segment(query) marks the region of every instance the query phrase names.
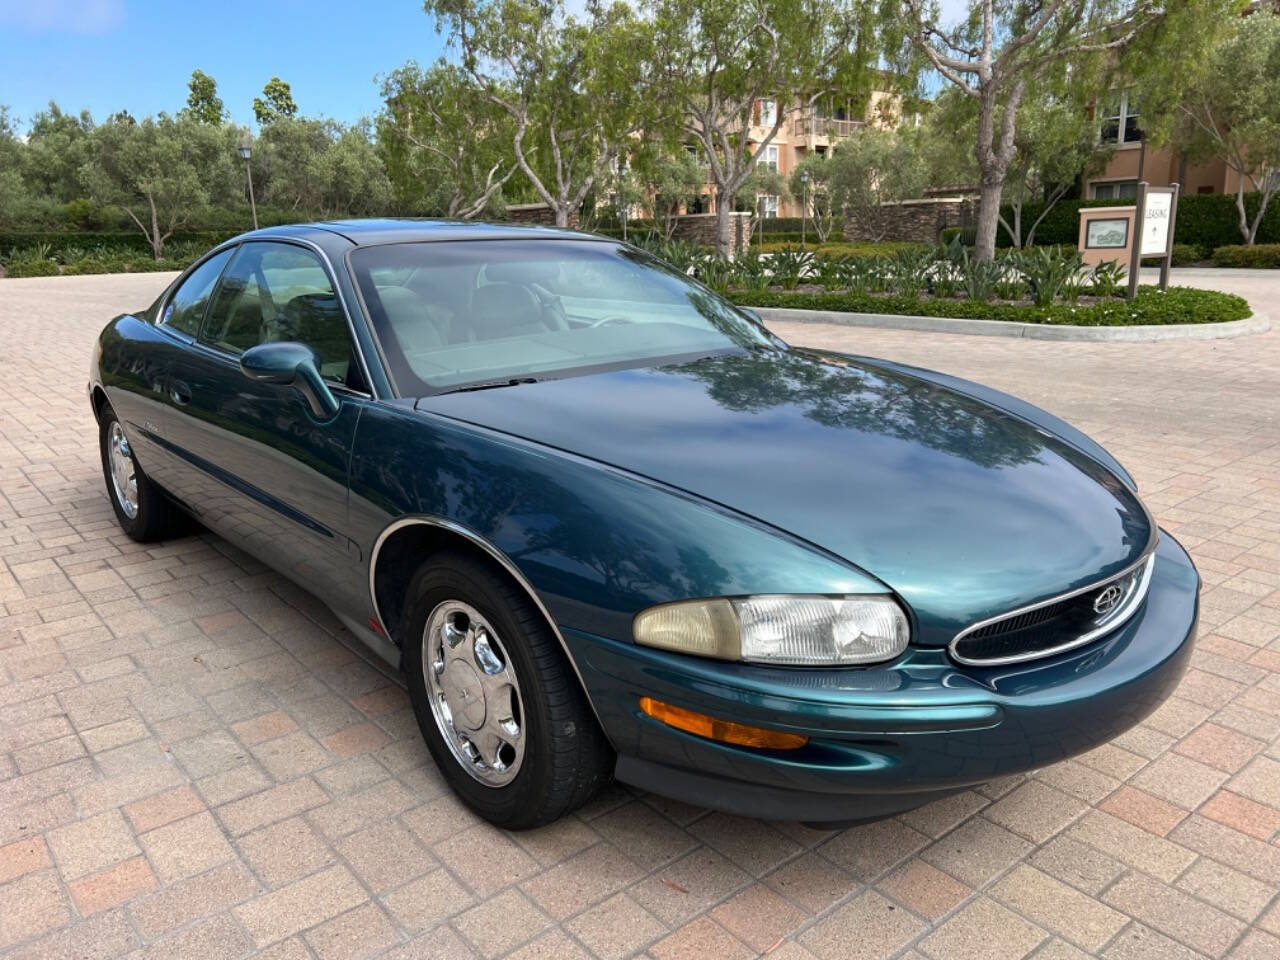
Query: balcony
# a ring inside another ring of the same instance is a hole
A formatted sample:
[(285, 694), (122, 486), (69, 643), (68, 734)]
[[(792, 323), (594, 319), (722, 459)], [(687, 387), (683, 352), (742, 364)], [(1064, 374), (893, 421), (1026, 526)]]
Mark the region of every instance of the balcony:
[(792, 125), (793, 135), (799, 137), (837, 139), (853, 136), (858, 130), (866, 125), (864, 121), (846, 120), (814, 116), (796, 118)]

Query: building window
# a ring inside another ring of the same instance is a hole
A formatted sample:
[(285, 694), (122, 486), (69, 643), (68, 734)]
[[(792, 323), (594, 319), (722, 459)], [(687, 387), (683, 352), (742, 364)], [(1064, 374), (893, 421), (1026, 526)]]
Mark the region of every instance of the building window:
[(762, 99), (757, 102), (757, 110), (760, 125), (767, 128), (771, 128), (776, 123), (777, 117), (777, 107), (775, 99)]
[(1126, 181), (1096, 182), (1092, 186), (1092, 198), (1096, 200), (1131, 199), (1136, 198), (1137, 186), (1137, 180), (1124, 180)]
[(778, 217), (779, 207), (779, 197), (775, 195), (761, 195), (758, 199), (760, 214), (764, 219), (773, 219)]
[(1130, 96), (1128, 92), (1124, 92), (1115, 100), (1103, 109), (1100, 138), (1103, 143), (1112, 143), (1120, 145), (1140, 142), (1144, 136), (1139, 124), (1139, 113), (1137, 104)]
[(775, 145), (771, 145), (766, 148), (763, 156), (760, 162), (760, 166), (768, 168), (775, 172), (778, 172), (779, 160), (779, 147)]

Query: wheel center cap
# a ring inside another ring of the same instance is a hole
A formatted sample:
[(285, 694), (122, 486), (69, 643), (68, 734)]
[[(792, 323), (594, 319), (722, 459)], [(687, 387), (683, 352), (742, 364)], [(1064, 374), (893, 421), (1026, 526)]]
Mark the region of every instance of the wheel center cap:
[(486, 715), (486, 706), (483, 688), (475, 669), (462, 660), (456, 659), (449, 663), (440, 679), (441, 686), (456, 726), (473, 732), (483, 726)]

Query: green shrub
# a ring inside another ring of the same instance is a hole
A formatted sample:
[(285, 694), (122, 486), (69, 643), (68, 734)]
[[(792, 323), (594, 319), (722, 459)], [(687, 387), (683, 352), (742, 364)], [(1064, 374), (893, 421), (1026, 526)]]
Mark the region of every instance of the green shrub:
[(962, 287), (968, 299), (978, 302), (990, 301), (996, 294), (1002, 281), (1006, 279), (1007, 266), (999, 261), (980, 261), (971, 259), (967, 248), (963, 248), (962, 261), (960, 265)]
[(1105, 261), (1095, 266), (1090, 276), (1094, 294), (1103, 297), (1111, 297), (1118, 296), (1121, 291), (1123, 282), (1126, 276), (1126, 270), (1116, 261)]
[(970, 300), (943, 300), (896, 296), (882, 296), (853, 293), (752, 292), (736, 291), (731, 294), (733, 300), (742, 306), (792, 308), (847, 312), (985, 319), (1016, 322), (1096, 326), (1168, 325), (1235, 321), (1249, 317), (1252, 312), (1248, 304), (1236, 295), (1174, 286), (1162, 294), (1156, 287), (1143, 286), (1134, 300), (1110, 300), (1088, 305), (1057, 304), (1042, 306), (979, 302)]
[(10, 260), (5, 266), (5, 275), (12, 278), (55, 276), (59, 274), (59, 266), (57, 262), (51, 259), (28, 258)]
[[(798, 237), (805, 230), (812, 234), (814, 230), (813, 219), (795, 217), (779, 218), (766, 218), (761, 221), (763, 232), (766, 236), (777, 233), (793, 233)], [(834, 217), (833, 236), (840, 236), (843, 228), (843, 218)], [(758, 225), (757, 230), (762, 229)]]
[[(1173, 248), (1171, 266), (1183, 266), (1197, 263), (1207, 260), (1209, 255), (1207, 250), (1197, 245), (1189, 244), (1175, 243)], [(1143, 258), (1143, 266), (1158, 266), (1164, 258), (1157, 257)]]
[(808, 278), (815, 265), (815, 257), (812, 251), (802, 250), (797, 247), (786, 246), (771, 255), (769, 265), (774, 281), (789, 290)]
[(1248, 268), (1280, 269), (1280, 243), (1269, 243), (1267, 244), (1243, 245), (1236, 244), (1220, 246), (1213, 251), (1212, 261), (1216, 267)]
[(940, 234), (940, 243), (949, 244), (958, 238), (960, 243), (967, 247), (972, 247), (976, 240), (976, 227), (945, 227)]
[(1009, 258), (1012, 266), (1019, 271), (1029, 286), (1033, 300), (1037, 306), (1048, 306), (1058, 297), (1065, 294), (1067, 299), (1074, 301), (1078, 297), (1080, 289), (1076, 281), (1083, 265), (1080, 253), (1075, 250), (1068, 251), (1038, 246), (1022, 251), (1019, 255)]

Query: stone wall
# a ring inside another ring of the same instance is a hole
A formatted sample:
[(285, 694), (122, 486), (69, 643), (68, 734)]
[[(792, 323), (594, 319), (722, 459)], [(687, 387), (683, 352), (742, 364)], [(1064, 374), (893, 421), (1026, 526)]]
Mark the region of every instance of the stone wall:
[[(712, 213), (704, 214), (688, 214), (677, 217), (672, 238), (707, 246), (714, 246), (716, 239), (716, 215)], [(731, 256), (747, 249), (750, 245), (753, 222), (751, 212), (734, 212), (729, 214), (731, 222)]]
[[(972, 196), (951, 196), (916, 199), (889, 205), (895, 212), (888, 231), (881, 240), (893, 242), (913, 242), (931, 244), (939, 242), (942, 230), (949, 227), (964, 227), (976, 225), (977, 198)], [(865, 242), (877, 239), (860, 230), (853, 217), (845, 216), (843, 239), (852, 242)]]
[[(545, 203), (534, 203), (532, 204), (508, 205), (505, 209), (505, 219), (511, 222), (555, 226), (555, 215), (552, 209)], [(579, 222), (577, 210), (571, 212), (568, 224), (570, 228), (577, 229)]]

